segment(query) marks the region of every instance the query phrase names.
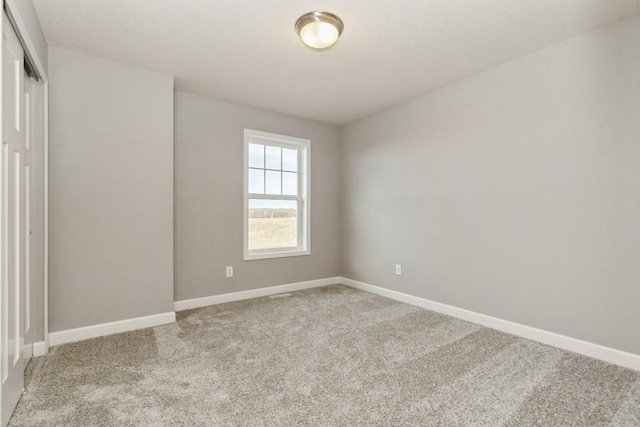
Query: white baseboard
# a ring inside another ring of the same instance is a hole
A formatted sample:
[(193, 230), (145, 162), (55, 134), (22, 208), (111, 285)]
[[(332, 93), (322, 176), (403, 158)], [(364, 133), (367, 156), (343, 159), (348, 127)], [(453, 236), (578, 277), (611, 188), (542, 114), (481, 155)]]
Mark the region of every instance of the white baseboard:
[(175, 312), (167, 312), (159, 314), (105, 323), (50, 333), (50, 345), (52, 346), (79, 341), (87, 339), (131, 331), (158, 326), (175, 322)]
[(47, 354), (48, 352), (49, 347), (46, 342), (47, 341), (39, 341), (41, 342), (37, 342), (33, 343), (33, 356), (36, 357), (42, 356)]
[(638, 371), (640, 371), (640, 355), (634, 354), (589, 342), (513, 322), (445, 304), (376, 286), (346, 278), (339, 278), (341, 284), (430, 310), (511, 334), (587, 356)]
[(287, 284), (236, 292), (217, 295), (193, 299), (178, 301), (174, 302), (174, 311), (180, 311), (214, 305), (230, 302), (255, 298), (289, 292), (331, 285), (340, 283), (340, 278), (335, 277), (333, 278), (328, 278)]

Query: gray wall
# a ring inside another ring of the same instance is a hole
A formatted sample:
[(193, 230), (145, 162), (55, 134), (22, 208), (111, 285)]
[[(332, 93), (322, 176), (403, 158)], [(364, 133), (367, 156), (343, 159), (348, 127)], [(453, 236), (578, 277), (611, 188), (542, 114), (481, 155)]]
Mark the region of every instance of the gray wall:
[[(343, 127), (342, 150), (343, 274), (348, 277), (425, 298), (640, 354), (640, 309), (640, 63), (640, 14), (501, 66)], [(403, 276), (394, 276), (394, 263), (402, 263)]]
[[(339, 165), (339, 137), (337, 128), (304, 119), (219, 101), (177, 91), (176, 95), (175, 172), (175, 300), (182, 300), (295, 282), (335, 276), (339, 274)], [(243, 261), (243, 128), (247, 128), (311, 139), (311, 255), (276, 259)], [(234, 265), (234, 278), (225, 278), (226, 265)]]
[(147, 315), (173, 311), (173, 78), (169, 76), (78, 54), (52, 47), (49, 52), (50, 102), (50, 332)]

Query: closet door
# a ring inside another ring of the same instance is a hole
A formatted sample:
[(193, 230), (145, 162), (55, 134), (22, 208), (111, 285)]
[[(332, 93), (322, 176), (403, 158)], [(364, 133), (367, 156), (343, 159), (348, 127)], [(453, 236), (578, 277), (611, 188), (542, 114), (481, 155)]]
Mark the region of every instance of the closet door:
[(23, 310), (24, 286), (24, 251), (25, 235), (24, 206), (25, 202), (24, 191), (24, 152), (25, 146), (24, 111), (24, 54), (20, 43), (5, 14), (3, 14), (2, 23), (2, 144), (0, 148), (0, 197), (2, 204), (0, 211), (0, 279), (1, 283), (0, 300), (0, 335), (1, 425), (6, 425), (23, 390), (23, 370), (24, 364), (22, 354), (24, 342)]

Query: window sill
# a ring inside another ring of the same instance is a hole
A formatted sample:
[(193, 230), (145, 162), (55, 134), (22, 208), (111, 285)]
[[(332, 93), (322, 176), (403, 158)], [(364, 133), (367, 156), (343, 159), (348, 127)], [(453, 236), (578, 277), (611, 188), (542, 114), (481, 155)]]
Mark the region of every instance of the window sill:
[(292, 250), (288, 251), (261, 252), (255, 253), (244, 253), (244, 261), (259, 260), (278, 258), (291, 257), (310, 255), (310, 250)]

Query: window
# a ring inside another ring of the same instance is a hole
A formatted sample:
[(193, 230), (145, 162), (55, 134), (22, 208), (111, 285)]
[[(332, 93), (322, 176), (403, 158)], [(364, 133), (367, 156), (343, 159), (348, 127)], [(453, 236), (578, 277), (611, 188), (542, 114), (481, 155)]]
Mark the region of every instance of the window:
[(305, 255), (310, 254), (310, 213), (309, 172), (310, 140), (245, 129), (244, 214), (244, 260), (250, 260)]

